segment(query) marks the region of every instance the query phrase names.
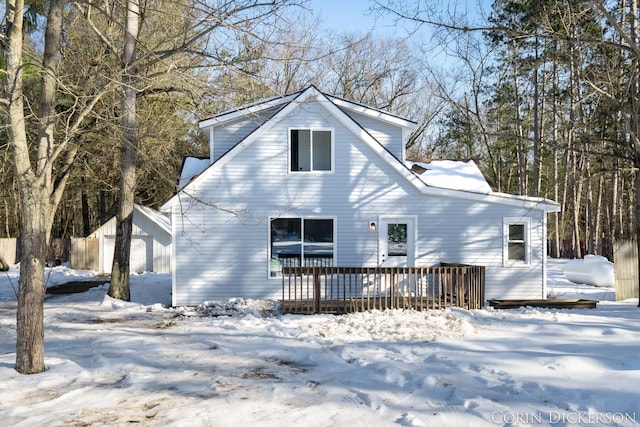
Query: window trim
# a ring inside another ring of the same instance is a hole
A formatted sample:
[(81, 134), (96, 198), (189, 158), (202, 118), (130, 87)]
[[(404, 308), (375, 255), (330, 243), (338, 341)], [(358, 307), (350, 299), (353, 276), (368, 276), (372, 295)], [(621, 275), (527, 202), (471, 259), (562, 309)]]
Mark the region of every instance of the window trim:
[[(529, 217), (503, 217), (503, 267), (527, 267), (532, 264), (531, 251), (531, 227), (532, 219)], [(509, 259), (509, 225), (524, 225), (524, 245), (525, 261)]]
[(333, 265), (336, 265), (337, 255), (337, 242), (338, 238), (337, 233), (337, 216), (323, 215), (310, 215), (306, 216), (302, 215), (296, 216), (282, 215), (284, 216), (272, 216), (268, 217), (267, 226), (267, 275), (268, 279), (275, 279), (282, 280), (282, 275), (278, 276), (272, 276), (271, 273), (272, 246), (271, 235), (271, 224), (274, 219), (300, 219), (301, 221), (301, 260), (304, 261), (304, 220), (332, 220), (333, 228), (333, 252), (332, 250)]
[[(292, 174), (329, 174), (334, 173), (335, 165), (335, 128), (331, 127), (289, 127), (287, 131), (288, 146), (287, 155), (287, 173)], [(291, 159), (292, 147), (292, 140), (291, 135), (293, 130), (302, 131), (306, 130), (310, 131), (310, 170), (292, 170), (292, 163)], [(330, 149), (331, 161), (330, 170), (313, 170), (313, 133), (318, 131), (325, 131), (330, 132)]]

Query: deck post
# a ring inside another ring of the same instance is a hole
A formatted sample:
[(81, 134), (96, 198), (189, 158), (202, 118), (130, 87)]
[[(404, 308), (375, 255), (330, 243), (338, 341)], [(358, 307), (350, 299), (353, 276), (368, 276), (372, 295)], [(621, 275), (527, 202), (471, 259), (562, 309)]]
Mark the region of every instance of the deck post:
[(314, 313), (317, 314), (321, 313), (320, 309), (321, 303), (320, 305), (321, 295), (321, 287), (320, 272), (313, 268), (313, 276), (314, 298)]

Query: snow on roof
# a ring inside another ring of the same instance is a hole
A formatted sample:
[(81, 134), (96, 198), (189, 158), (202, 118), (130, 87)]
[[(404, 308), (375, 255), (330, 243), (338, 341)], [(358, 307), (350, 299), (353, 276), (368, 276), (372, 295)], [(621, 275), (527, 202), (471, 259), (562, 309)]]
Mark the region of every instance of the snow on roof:
[(407, 161), (406, 164), (412, 171), (416, 173), (421, 180), (430, 186), (455, 190), (466, 191), (485, 194), (491, 194), (492, 190), (478, 167), (473, 160), (466, 161), (442, 160), (433, 160), (429, 162), (419, 162)]
[(136, 204), (135, 207), (142, 213), (159, 226), (169, 234), (172, 234), (171, 228), (171, 224), (169, 218), (165, 215), (160, 212), (145, 206)]
[(181, 189), (189, 183), (194, 177), (198, 175), (203, 171), (209, 166), (209, 158), (187, 157), (184, 160), (178, 185), (178, 189)]

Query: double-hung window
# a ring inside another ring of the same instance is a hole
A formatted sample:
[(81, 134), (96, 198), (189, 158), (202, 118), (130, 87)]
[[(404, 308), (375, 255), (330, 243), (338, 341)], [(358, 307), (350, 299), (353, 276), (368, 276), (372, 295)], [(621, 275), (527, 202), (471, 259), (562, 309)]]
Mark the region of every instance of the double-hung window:
[(330, 218), (307, 218), (294, 217), (290, 218), (278, 218), (270, 220), (270, 277), (278, 277), (282, 267), (292, 267), (303, 266), (307, 267), (322, 266), (333, 266), (334, 254), (334, 220)]
[(531, 218), (507, 218), (503, 218), (503, 263), (505, 267), (512, 266), (523, 266), (530, 265), (531, 261)]
[(290, 168), (290, 172), (304, 172), (321, 171), (325, 172), (333, 170), (333, 151), (332, 130), (298, 129), (290, 129), (289, 134)]

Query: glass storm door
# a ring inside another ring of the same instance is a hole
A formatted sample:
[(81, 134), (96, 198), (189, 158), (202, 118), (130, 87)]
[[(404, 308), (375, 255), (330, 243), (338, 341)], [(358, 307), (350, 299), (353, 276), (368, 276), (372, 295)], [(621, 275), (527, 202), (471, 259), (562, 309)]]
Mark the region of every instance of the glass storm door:
[(415, 256), (415, 219), (411, 217), (386, 217), (380, 219), (379, 238), (379, 265), (382, 267), (410, 267), (414, 266)]

